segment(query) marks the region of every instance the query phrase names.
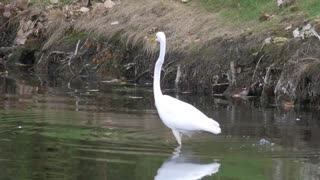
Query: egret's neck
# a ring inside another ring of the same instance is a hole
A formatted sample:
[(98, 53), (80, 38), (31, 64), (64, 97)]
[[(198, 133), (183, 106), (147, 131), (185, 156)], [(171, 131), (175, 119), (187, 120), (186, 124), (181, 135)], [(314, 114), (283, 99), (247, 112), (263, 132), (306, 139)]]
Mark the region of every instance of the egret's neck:
[(155, 100), (157, 100), (157, 98), (162, 96), (161, 88), (160, 86), (161, 70), (164, 60), (165, 55), (166, 43), (165, 41), (160, 41), (160, 54), (155, 66), (154, 73), (153, 87)]

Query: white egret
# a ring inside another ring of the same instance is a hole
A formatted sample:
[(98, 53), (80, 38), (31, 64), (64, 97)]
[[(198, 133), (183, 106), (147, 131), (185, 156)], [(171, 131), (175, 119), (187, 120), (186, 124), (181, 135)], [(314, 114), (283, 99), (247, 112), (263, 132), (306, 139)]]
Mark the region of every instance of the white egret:
[(166, 40), (165, 34), (162, 32), (158, 32), (155, 37), (151, 38), (150, 41), (151, 43), (155, 41), (160, 42), (160, 54), (155, 66), (154, 73), (153, 87), (155, 103), (156, 108), (161, 119), (165, 125), (171, 129), (179, 145), (181, 145), (181, 139), (183, 134), (189, 135), (194, 131), (206, 131), (215, 134), (221, 133), (220, 124), (213, 120), (214, 119), (209, 118), (195, 107), (189, 104), (179, 100), (167, 95), (163, 95), (160, 86), (161, 69), (165, 58)]

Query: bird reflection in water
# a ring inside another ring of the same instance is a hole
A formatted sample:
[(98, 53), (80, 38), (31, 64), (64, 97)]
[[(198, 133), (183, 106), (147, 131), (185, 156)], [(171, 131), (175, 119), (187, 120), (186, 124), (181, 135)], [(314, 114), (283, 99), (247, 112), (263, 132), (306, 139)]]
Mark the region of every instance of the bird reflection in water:
[(202, 164), (197, 162), (194, 157), (192, 157), (189, 152), (189, 154), (184, 154), (180, 152), (182, 146), (178, 146), (180, 147), (176, 148), (172, 156), (162, 164), (162, 166), (158, 169), (157, 174), (155, 177), (155, 180), (197, 180), (202, 178), (206, 176), (210, 176), (218, 172), (219, 170), (220, 164), (216, 162), (215, 162), (208, 164)]

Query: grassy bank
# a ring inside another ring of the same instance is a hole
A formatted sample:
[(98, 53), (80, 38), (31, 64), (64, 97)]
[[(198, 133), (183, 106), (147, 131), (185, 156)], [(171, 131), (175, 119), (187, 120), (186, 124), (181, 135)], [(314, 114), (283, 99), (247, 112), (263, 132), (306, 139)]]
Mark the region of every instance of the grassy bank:
[[(176, 81), (180, 91), (203, 92), (216, 94), (261, 96), (260, 95), (285, 97), (286, 101), (301, 99), (320, 103), (317, 83), (304, 84), (304, 78), (310, 75), (302, 70), (294, 84), (294, 88), (285, 85), (293, 79), (290, 71), (282, 71), (291, 68), (286, 64), (305, 62), (309, 63), (319, 56), (318, 39), (311, 37), (304, 40), (293, 38), (292, 31), (300, 27), (306, 20), (315, 18), (319, 16), (319, 9), (318, 2), (311, 0), (307, 2), (296, 0), (295, 4), (280, 8), (276, 6), (275, 1), (267, 0), (224, 0), (206, 0), (192, 1), (186, 4), (179, 1), (167, 0), (138, 0), (134, 1), (124, 0), (110, 8), (106, 9), (102, 3), (98, 4), (93, 0), (93, 7), (84, 13), (79, 10), (83, 6), (77, 2), (62, 8), (50, 7), (42, 14), (35, 17), (32, 13), (24, 15), (22, 23), (33, 21), (32, 25), (39, 22), (44, 26), (31, 26), (33, 36), (28, 37), (26, 44), (33, 44), (32, 39), (39, 39), (36, 32), (43, 32), (44, 43), (38, 52), (40, 59), (36, 67), (44, 71), (53, 72), (51, 76), (56, 76), (56, 72), (68, 77), (84, 76), (100, 77), (104, 80), (106, 76), (118, 79), (127, 79), (136, 83), (152, 82), (153, 66), (159, 48), (157, 44), (152, 45), (147, 41), (158, 31), (165, 31), (168, 44), (162, 83), (173, 85)], [(270, 20), (260, 21), (261, 11), (265, 11), (273, 16)], [(288, 87), (292, 89), (307, 89), (317, 96), (311, 98), (308, 92), (289, 91)], [(312, 82), (318, 82), (319, 77), (312, 72)], [(318, 31), (320, 22), (315, 20), (311, 22)], [(35, 4), (44, 5), (48, 1), (33, 0)], [(316, 62), (309, 67), (319, 67), (320, 63)], [(64, 0), (61, 5), (66, 5), (72, 1)], [(271, 41), (267, 44), (263, 44), (267, 38)], [(284, 91), (275, 91), (275, 86), (279, 89)], [(281, 43), (276, 39), (284, 39)], [(292, 66), (298, 70), (300, 67)], [(285, 30), (287, 26), (291, 27)]]

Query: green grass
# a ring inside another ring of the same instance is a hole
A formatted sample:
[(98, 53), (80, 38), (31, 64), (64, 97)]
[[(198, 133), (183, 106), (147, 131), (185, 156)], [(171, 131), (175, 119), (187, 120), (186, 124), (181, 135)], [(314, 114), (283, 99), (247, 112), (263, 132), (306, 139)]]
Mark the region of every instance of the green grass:
[[(53, 4), (49, 1), (51, 0), (31, 0), (30, 2), (31, 4), (40, 5), (48, 5)], [(58, 4), (56, 5), (63, 5), (70, 4), (74, 1), (72, 0), (59, 0)]]
[(320, 16), (320, 1), (318, 0), (298, 0), (297, 2), (297, 6), (304, 12), (310, 17), (308, 18), (315, 18)]
[[(49, 1), (51, 0), (30, 0), (29, 3), (33, 5), (37, 5), (44, 6), (51, 5), (53, 4)], [(57, 4), (58, 5), (65, 5), (70, 4), (74, 1), (72, 0), (59, 0)], [(0, 0), (0, 2), (2, 2), (6, 4), (8, 4), (12, 2), (12, 0)]]
[[(258, 20), (261, 15), (261, 11), (265, 11), (270, 14), (279, 14), (280, 12), (284, 12), (295, 13), (289, 11), (290, 8), (280, 8), (276, 6), (276, 1), (272, 0), (200, 0), (202, 6), (204, 6), (208, 11), (220, 13), (222, 16), (234, 21), (243, 21)], [(308, 18), (317, 18), (320, 14), (320, 0), (298, 0), (292, 5), (298, 7), (298, 11), (302, 11), (306, 14)], [(288, 13), (283, 13), (286, 14)]]
[(79, 40), (83, 39), (87, 37), (91, 37), (89, 36), (91, 35), (85, 32), (81, 32), (72, 30), (71, 31), (66, 33), (64, 38), (68, 41), (73, 42), (75, 42)]
[(267, 11), (267, 12), (276, 8), (275, 2), (271, 0), (201, 0), (202, 5), (209, 11), (218, 12), (229, 19), (234, 20), (244, 21), (249, 20), (259, 19), (262, 10), (263, 11)]

